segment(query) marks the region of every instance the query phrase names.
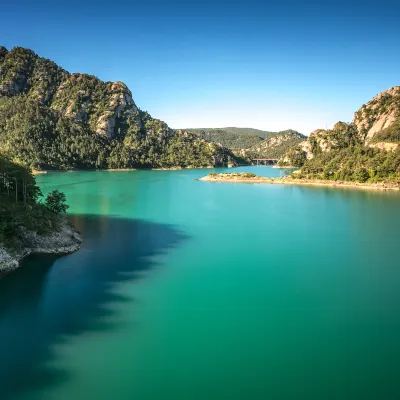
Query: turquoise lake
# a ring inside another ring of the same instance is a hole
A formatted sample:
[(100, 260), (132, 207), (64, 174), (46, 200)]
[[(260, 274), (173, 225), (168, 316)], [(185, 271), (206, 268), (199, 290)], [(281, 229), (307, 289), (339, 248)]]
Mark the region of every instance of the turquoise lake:
[[(51, 173), (36, 178), (44, 193), (56, 189), (66, 192), (71, 220), (83, 234), (85, 241), (80, 251), (64, 257), (32, 257), (24, 262), (24, 267), (0, 281), (0, 400), (101, 400), (298, 399), (317, 400), (368, 399), (400, 399), (400, 195), (395, 193), (299, 186), (216, 183), (195, 180), (211, 170), (168, 171), (93, 172)], [(236, 168), (266, 176), (279, 176), (280, 170), (262, 166)]]

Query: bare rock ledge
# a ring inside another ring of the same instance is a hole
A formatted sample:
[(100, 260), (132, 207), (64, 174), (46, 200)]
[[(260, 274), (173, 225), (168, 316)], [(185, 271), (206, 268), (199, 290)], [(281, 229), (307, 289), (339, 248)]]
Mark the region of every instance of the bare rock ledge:
[(20, 267), (20, 261), (24, 258), (31, 254), (44, 254), (65, 255), (77, 251), (80, 247), (83, 240), (80, 234), (66, 217), (60, 217), (59, 225), (57, 230), (47, 235), (40, 235), (35, 232), (29, 231), (20, 226), (20, 231), (21, 249), (17, 251), (13, 251), (7, 250), (0, 242), (0, 276), (8, 273)]

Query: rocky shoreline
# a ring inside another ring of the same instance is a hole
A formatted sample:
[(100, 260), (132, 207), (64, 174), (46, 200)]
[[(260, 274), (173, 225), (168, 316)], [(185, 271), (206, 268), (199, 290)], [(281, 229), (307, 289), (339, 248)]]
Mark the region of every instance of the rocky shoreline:
[(44, 254), (65, 255), (77, 251), (80, 247), (83, 240), (80, 234), (68, 220), (67, 217), (60, 217), (57, 230), (45, 235), (40, 235), (35, 232), (26, 230), (23, 226), (20, 229), (20, 238), (21, 246), (19, 250), (14, 250), (6, 249), (0, 242), (0, 277), (15, 270), (20, 267), (20, 261), (31, 254)]
[(335, 181), (312, 179), (304, 179), (288, 177), (280, 178), (272, 178), (257, 176), (253, 174), (241, 173), (223, 173), (219, 174), (211, 174), (201, 178), (198, 180), (213, 182), (242, 183), (273, 184), (299, 185), (318, 186), (322, 186), (338, 188), (349, 188), (354, 189), (375, 190), (388, 191), (386, 190), (400, 191), (400, 184), (384, 182), (374, 183), (342, 181)]

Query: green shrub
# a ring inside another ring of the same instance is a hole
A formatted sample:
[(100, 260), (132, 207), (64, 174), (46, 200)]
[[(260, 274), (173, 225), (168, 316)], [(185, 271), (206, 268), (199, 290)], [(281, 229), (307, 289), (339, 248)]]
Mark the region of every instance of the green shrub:
[(366, 182), (369, 178), (370, 177), (368, 172), (365, 168), (361, 167), (354, 172), (353, 176), (356, 181), (362, 182)]
[(298, 177), (309, 178), (366, 182), (376, 182), (384, 180), (400, 180), (400, 148), (393, 152), (370, 148), (362, 146), (349, 146), (351, 147), (340, 149), (336, 149), (318, 154), (311, 159), (306, 160), (303, 166), (300, 168)]
[(66, 204), (66, 197), (64, 193), (59, 191), (60, 190), (54, 190), (47, 195), (45, 202), (46, 207), (51, 211), (57, 214), (66, 213), (66, 211), (69, 207), (70, 206)]

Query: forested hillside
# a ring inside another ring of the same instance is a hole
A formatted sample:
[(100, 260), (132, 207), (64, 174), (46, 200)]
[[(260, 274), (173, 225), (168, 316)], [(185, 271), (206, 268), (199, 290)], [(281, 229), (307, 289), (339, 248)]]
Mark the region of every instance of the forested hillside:
[(279, 163), (283, 165), (290, 165), (301, 168), (296, 175), (300, 177), (339, 180), (351, 180), (365, 182), (375, 182), (385, 180), (400, 182), (400, 86), (381, 93), (355, 113), (354, 120), (349, 124), (340, 121), (330, 130), (317, 130), (311, 133), (308, 139), (289, 150), (282, 158)]
[(235, 156), (227, 149), (215, 143), (210, 143), (188, 132), (171, 130), (163, 121), (153, 118), (146, 112), (141, 111), (134, 102), (130, 90), (121, 82), (104, 82), (93, 76), (78, 73), (70, 74), (51, 61), (37, 56), (33, 51), (17, 47), (10, 51), (0, 46), (0, 151), (9, 157), (36, 169), (167, 167), (193, 167), (225, 165), (236, 160)]
[(275, 135), (280, 132), (267, 131), (251, 128), (247, 128), (230, 127), (226, 127), (221, 129), (229, 133), (245, 134), (250, 135), (255, 135), (263, 139), (265, 139)]
[(289, 150), (289, 149), (303, 141), (306, 137), (298, 132), (291, 130), (283, 131), (271, 137), (246, 150), (245, 155), (252, 158), (254, 157), (267, 158), (279, 158)]
[(246, 158), (251, 157), (265, 157), (278, 158), (282, 156), (287, 150), (305, 139), (305, 136), (293, 130), (288, 130), (277, 132), (271, 132), (248, 128), (235, 128), (234, 127), (217, 129), (212, 128), (196, 129), (187, 129), (192, 133), (196, 134), (199, 137), (209, 141), (219, 143), (225, 147), (231, 149), (234, 153)]
[(235, 132), (230, 132), (223, 129), (188, 129), (187, 131), (205, 140), (212, 142), (221, 144), (223, 146), (232, 150), (237, 149), (246, 149), (255, 145), (263, 140), (261, 137), (253, 133)]

